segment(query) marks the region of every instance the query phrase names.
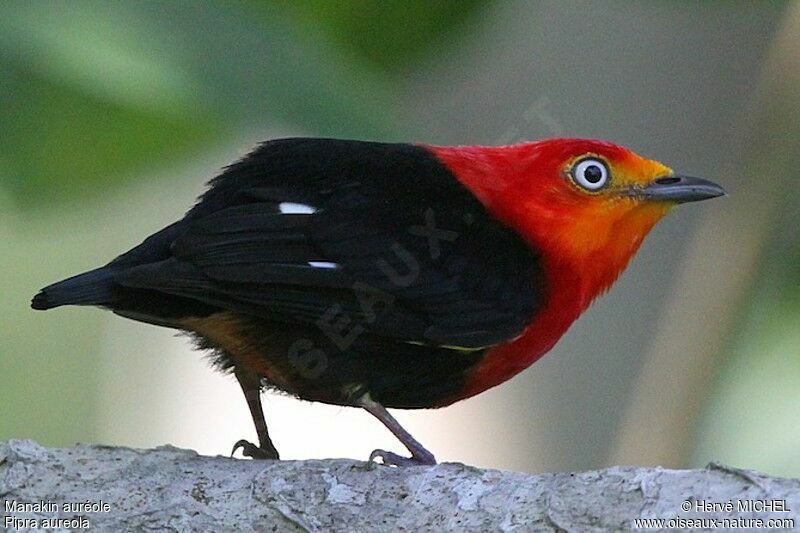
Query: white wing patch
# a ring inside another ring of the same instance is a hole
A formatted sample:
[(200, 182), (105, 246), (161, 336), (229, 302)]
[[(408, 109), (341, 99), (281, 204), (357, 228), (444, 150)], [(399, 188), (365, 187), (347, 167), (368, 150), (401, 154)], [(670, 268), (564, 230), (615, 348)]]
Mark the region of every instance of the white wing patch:
[(338, 264), (333, 262), (315, 261), (308, 261), (308, 265), (315, 268), (332, 269), (338, 268), (339, 266)]
[(312, 214), (316, 212), (315, 208), (309, 205), (305, 204), (289, 202), (282, 202), (278, 206), (282, 214)]

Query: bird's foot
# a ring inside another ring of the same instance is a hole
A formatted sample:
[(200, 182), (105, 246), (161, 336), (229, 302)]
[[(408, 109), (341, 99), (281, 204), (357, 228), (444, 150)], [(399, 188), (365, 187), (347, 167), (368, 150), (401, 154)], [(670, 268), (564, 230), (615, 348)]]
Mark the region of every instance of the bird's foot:
[(241, 449), (243, 457), (248, 457), (254, 459), (268, 459), (275, 460), (279, 459), (279, 452), (272, 446), (265, 448), (260, 447), (246, 440), (243, 439), (236, 442), (231, 452), (231, 457), (233, 457), (237, 450)]
[(380, 464), (375, 460), (380, 459), (382, 464), (388, 466), (402, 467), (413, 466), (431, 466), (437, 464), (435, 457), (428, 450), (423, 450), (409, 457), (404, 457), (386, 450), (376, 449), (370, 454), (369, 461), (370, 465)]

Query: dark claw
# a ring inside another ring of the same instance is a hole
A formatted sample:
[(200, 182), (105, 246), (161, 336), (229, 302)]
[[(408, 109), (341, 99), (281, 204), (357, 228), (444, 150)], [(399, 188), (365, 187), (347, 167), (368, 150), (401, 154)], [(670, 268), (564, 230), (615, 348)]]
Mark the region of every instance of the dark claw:
[(375, 460), (380, 458), (383, 465), (399, 467), (416, 466), (432, 466), (437, 464), (434, 456), (430, 454), (423, 456), (404, 457), (386, 450), (376, 449), (370, 454), (369, 461), (372, 464), (377, 464)]
[(242, 439), (235, 443), (231, 452), (231, 457), (233, 457), (237, 450), (242, 449), (242, 456), (254, 459), (262, 460), (266, 459), (275, 460), (279, 459), (279, 454), (275, 448), (267, 449), (262, 448), (246, 440)]

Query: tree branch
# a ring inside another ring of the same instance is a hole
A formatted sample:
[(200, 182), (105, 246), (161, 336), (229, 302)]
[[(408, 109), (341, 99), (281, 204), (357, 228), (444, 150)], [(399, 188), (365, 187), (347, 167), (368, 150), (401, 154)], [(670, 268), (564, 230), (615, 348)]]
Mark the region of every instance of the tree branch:
[[(658, 468), (615, 467), (599, 471), (534, 475), (473, 468), (460, 464), (443, 464), (433, 467), (389, 468), (346, 459), (297, 461), (255, 461), (201, 456), (192, 451), (167, 446), (149, 450), (83, 445), (66, 449), (46, 449), (32, 441), (14, 440), (0, 444), (0, 493), (5, 528), (20, 529), (34, 525), (19, 520), (37, 520), (39, 528), (47, 518), (73, 519), (57, 526), (76, 528), (84, 526), (106, 530), (266, 530), (317, 531), (340, 530), (533, 530), (570, 531), (634, 529), (636, 518), (746, 519), (785, 520), (784, 527), (800, 527), (800, 480), (780, 479), (714, 464), (702, 470), (669, 470)], [(64, 503), (84, 505), (76, 511), (62, 509)], [(705, 506), (718, 505), (716, 510), (697, 508), (701, 501)], [(688, 524), (673, 523), (674, 528), (693, 527)], [(753, 507), (741, 512), (740, 505)], [(670, 528), (668, 523), (653, 528)]]

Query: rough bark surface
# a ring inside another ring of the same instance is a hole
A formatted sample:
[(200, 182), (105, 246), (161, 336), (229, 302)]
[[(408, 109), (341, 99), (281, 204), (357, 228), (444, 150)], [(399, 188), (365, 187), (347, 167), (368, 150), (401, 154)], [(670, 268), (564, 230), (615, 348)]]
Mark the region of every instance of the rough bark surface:
[[(100, 530), (235, 531), (466, 531), (595, 531), (635, 529), (635, 518), (723, 518), (783, 520), (782, 528), (800, 527), (800, 480), (772, 478), (759, 473), (714, 465), (698, 470), (669, 470), (658, 468), (615, 467), (599, 471), (534, 475), (474, 468), (460, 464), (443, 464), (433, 467), (391, 468), (351, 460), (257, 461), (202, 456), (192, 451), (167, 446), (149, 450), (83, 445), (66, 449), (49, 449), (27, 440), (14, 440), (0, 444), (0, 494), (5, 528), (21, 530), (34, 524), (20, 520), (37, 520), (40, 528), (46, 519), (82, 516), (66, 527), (89, 526)], [(63, 503), (108, 505), (106, 512), (63, 512)], [(700, 502), (734, 508), (697, 511)], [(761, 508), (747, 512), (736, 509), (740, 501)]]

